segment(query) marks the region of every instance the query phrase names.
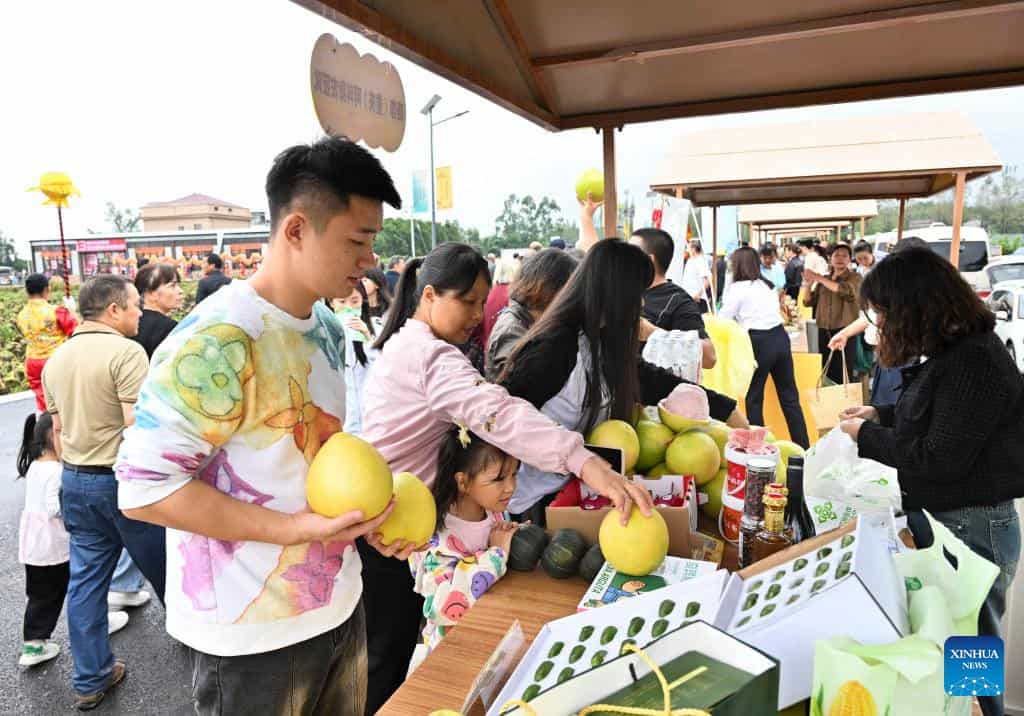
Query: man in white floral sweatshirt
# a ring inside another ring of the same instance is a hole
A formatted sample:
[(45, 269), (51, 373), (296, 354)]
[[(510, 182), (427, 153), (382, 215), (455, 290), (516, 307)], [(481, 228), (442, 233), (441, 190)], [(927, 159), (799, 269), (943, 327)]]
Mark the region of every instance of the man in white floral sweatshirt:
[(120, 507), (129, 517), (167, 526), (167, 631), (192, 650), (194, 700), (198, 714), (363, 714), (366, 684), (366, 654), (360, 558), (353, 541), (363, 536), (386, 555), (406, 559), (414, 547), (398, 543), (383, 548), (375, 531), (392, 507), (377, 517), (355, 512), (330, 519), (309, 512), (305, 496), (306, 471), (319, 448), (345, 421), (343, 330), (321, 298), (347, 297), (366, 270), (374, 266), (373, 240), (382, 227), (382, 203), (400, 207), (400, 199), (387, 172), (368, 151), (345, 139), (333, 137), (288, 149), (277, 157), (265, 183), (271, 216), (271, 242), (261, 268), (247, 281), (235, 281), (199, 305), (157, 349), (135, 410), (135, 424), (126, 434), (116, 466)]

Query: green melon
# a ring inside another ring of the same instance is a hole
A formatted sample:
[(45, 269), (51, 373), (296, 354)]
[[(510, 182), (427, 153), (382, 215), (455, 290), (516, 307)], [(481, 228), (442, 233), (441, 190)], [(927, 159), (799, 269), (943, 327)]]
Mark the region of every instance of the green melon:
[(512, 537), (507, 564), (509, 569), (528, 572), (534, 571), (549, 540), (545, 530), (537, 525), (530, 524), (521, 526)]
[(581, 561), (588, 547), (587, 543), (580, 533), (571, 529), (560, 529), (552, 537), (541, 557), (540, 563), (545, 572), (554, 578), (565, 579), (576, 575)]
[(605, 559), (599, 544), (593, 544), (587, 551), (580, 563), (579, 570), (579, 574), (588, 584), (593, 582), (604, 565)]

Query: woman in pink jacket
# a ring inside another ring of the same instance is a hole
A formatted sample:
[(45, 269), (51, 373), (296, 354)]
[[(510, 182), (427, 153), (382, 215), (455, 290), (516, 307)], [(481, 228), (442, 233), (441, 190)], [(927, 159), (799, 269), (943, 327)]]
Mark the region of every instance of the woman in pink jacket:
[[(552, 472), (575, 474), (627, 514), (635, 501), (646, 513), (652, 504), (646, 491), (626, 481), (602, 460), (584, 448), (582, 435), (562, 428), (523, 399), (511, 397), (504, 388), (486, 382), (456, 346), (464, 344), (481, 321), (490, 286), (488, 264), (478, 251), (464, 244), (445, 243), (423, 258), (409, 261), (397, 287), (397, 295), (386, 324), (375, 346), (382, 351), (367, 379), (364, 390), (362, 437), (375, 445), (395, 472), (412, 471), (430, 487), (435, 477), (439, 447), (452, 424), (458, 423), (511, 455)], [(403, 681), (416, 642), (424, 600), (413, 591), (413, 581), (407, 563), (381, 556), (375, 549), (361, 544), (369, 659), (367, 713), (374, 713)]]

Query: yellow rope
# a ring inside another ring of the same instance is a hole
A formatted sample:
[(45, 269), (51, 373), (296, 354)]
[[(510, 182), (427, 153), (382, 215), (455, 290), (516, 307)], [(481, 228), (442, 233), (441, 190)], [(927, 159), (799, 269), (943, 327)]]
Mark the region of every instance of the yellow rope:
[[(701, 709), (683, 708), (672, 710), (671, 705), (671, 690), (676, 687), (700, 675), (706, 671), (707, 667), (702, 666), (695, 669), (669, 684), (659, 667), (650, 658), (643, 650), (633, 644), (627, 644), (625, 649), (636, 653), (649, 667), (661, 685), (664, 701), (662, 710), (604, 704), (598, 704), (592, 705), (578, 712), (577, 716), (587, 716), (593, 713), (602, 711), (630, 716), (711, 716), (708, 712)], [(511, 707), (517, 707), (523, 710), (524, 716), (537, 716), (536, 711), (527, 703), (521, 700), (512, 700), (502, 706), (499, 713), (503, 714), (509, 711)]]

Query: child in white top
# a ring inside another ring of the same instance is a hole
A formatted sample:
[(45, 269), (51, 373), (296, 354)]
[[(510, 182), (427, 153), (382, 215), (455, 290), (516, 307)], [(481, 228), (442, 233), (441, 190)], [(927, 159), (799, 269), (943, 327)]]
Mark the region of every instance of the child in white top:
[(505, 574), (512, 537), (519, 525), (505, 520), (504, 514), (515, 490), (519, 461), (457, 425), (447, 433), (440, 449), (437, 473), (432, 489), (437, 505), (437, 529), (426, 550), (414, 554), (410, 559), (416, 592), (425, 597), (423, 613), (427, 621), (422, 633), (428, 654), (487, 590)]
[[(23, 645), (19, 666), (33, 666), (55, 658), (60, 652), (59, 645), (49, 641), (62, 610), (69, 582), (69, 538), (61, 517), (60, 495), (62, 466), (54, 447), (52, 417), (48, 412), (37, 417), (31, 414), (25, 421), (22, 444), (17, 459), (18, 477), (26, 479), (24, 507), (19, 524), (19, 562), (25, 565), (27, 602), (23, 625)], [(128, 616), (123, 612), (108, 613), (109, 634), (119, 630), (127, 624)]]
[(59, 645), (48, 641), (61, 614), (69, 579), (69, 539), (60, 516), (59, 495), (62, 469), (53, 444), (52, 417), (44, 412), (38, 419), (32, 414), (25, 421), (22, 446), (17, 460), (18, 476), (26, 480), (24, 509), (21, 515), (19, 531), (19, 561), (25, 565), (27, 602), (23, 630), (24, 642), (19, 662), (20, 666), (31, 666), (56, 657), (60, 650)]

